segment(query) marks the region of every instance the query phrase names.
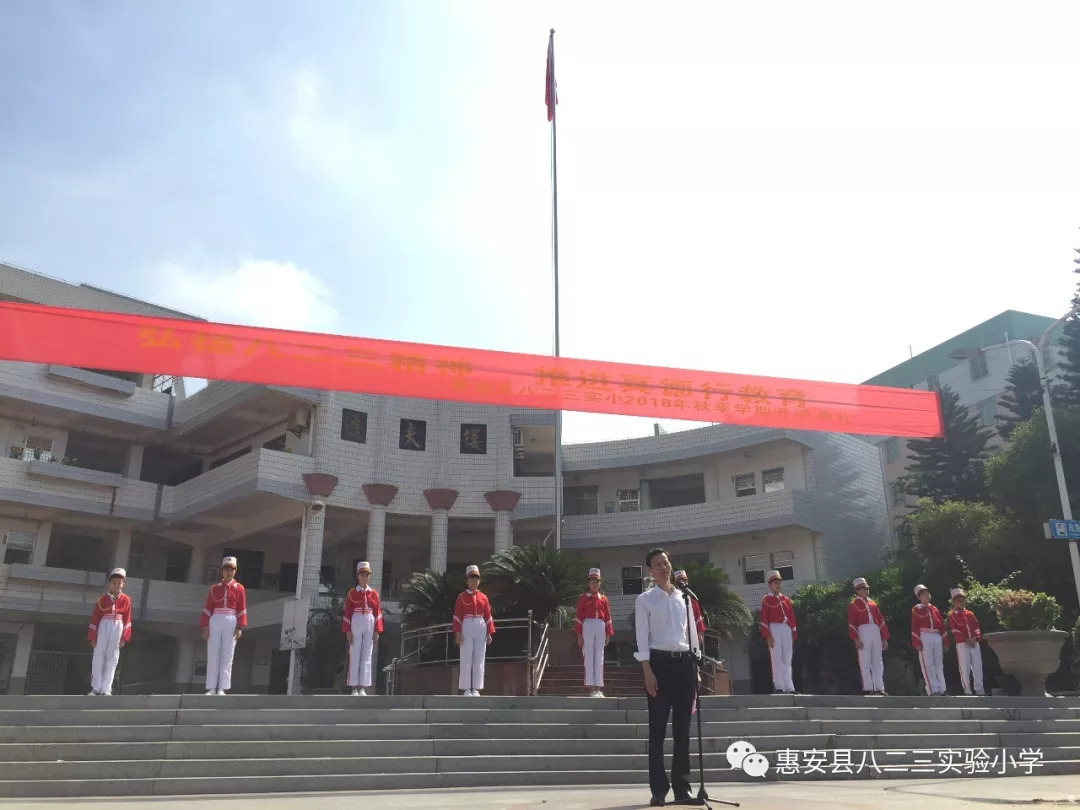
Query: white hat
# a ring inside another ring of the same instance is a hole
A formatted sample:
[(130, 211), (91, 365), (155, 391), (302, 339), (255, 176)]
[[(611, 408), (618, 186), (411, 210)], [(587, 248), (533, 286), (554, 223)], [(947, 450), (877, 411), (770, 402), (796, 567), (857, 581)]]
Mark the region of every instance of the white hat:
[(767, 579), (767, 583), (774, 580), (778, 580), (782, 581), (782, 576), (778, 570), (773, 570), (768, 572)]
[(680, 569), (674, 572), (672, 576), (673, 580), (677, 580), (681, 578), (689, 579), (685, 571)]
[(915, 585), (914, 592), (917, 599), (923, 591), (930, 591), (926, 586), (922, 584)]
[(365, 561), (361, 561), (357, 563), (356, 572), (358, 573), (367, 571), (366, 572), (370, 573), (372, 569), (369, 562)]
[(480, 570), (477, 565), (469, 565), (466, 570), (466, 578), (474, 574), (479, 576)]
[(588, 573), (588, 579), (594, 578), (601, 579), (601, 572), (599, 568), (591, 568)]
[(228, 556), (223, 558), (221, 565), (222, 568), (229, 566), (236, 568), (238, 567), (237, 562), (237, 558), (233, 556)]
[(954, 599), (958, 596), (966, 597), (966, 595), (961, 588), (953, 588), (950, 592), (950, 600)]
[(117, 567), (113, 569), (109, 575), (109, 579), (111, 579), (115, 576), (119, 576), (126, 579), (126, 569)]
[(853, 586), (856, 590), (861, 586), (865, 586), (869, 589), (869, 584), (866, 579), (862, 577), (857, 577), (853, 582)]

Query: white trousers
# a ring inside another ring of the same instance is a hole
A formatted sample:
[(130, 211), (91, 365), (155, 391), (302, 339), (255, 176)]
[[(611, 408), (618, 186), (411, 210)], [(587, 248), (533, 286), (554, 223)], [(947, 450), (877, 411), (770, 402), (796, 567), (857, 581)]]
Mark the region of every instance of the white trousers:
[(462, 639), (460, 655), (459, 689), (464, 690), (482, 690), (484, 686), (484, 676), (487, 630), (487, 624), (482, 617), (466, 617), (463, 622), (461, 631)]
[(918, 652), (927, 695), (946, 693), (946, 688), (943, 667), (943, 640), (939, 633), (932, 631), (920, 631), (920, 637), (922, 649)]
[(774, 642), (770, 650), (770, 655), (774, 690), (789, 692), (795, 692), (792, 675), (793, 635), (789, 625), (782, 623), (770, 623), (769, 630)]
[(969, 647), (966, 642), (960, 642), (957, 647), (961, 683), (965, 693), (969, 695), (973, 694), (971, 679), (968, 674), (973, 675), (974, 681), (974, 694), (984, 695), (983, 672), (980, 646)]
[(583, 638), (583, 650), (585, 669), (585, 676), (584, 681), (586, 686), (602, 687), (604, 683), (603, 677), (606, 630), (606, 623), (603, 619), (584, 619), (582, 628)]
[(371, 673), (372, 667), (373, 636), (375, 623), (373, 614), (355, 612), (352, 617), (351, 624), (353, 640), (349, 650), (348, 665), (347, 685), (351, 687), (370, 687), (372, 683)]
[(223, 614), (213, 613), (209, 623), (209, 636), (207, 644), (207, 661), (206, 684), (207, 690), (229, 690), (231, 686), (231, 675), (236, 641), (234, 635), (237, 628), (237, 617), (232, 614)]
[(120, 654), (119, 644), (123, 633), (123, 620), (119, 617), (115, 619), (104, 617), (99, 622), (92, 662), (91, 686), (92, 690), (99, 693), (110, 694)]
[(858, 626), (858, 635), (863, 646), (858, 651), (858, 656), (864, 692), (879, 691), (884, 691), (882, 648), (882, 639), (880, 629), (876, 624), (871, 623)]

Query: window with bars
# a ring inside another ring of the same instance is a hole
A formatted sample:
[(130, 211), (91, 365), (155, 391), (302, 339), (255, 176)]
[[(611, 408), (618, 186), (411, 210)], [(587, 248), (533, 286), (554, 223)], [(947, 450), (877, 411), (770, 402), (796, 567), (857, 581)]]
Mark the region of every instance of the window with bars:
[(737, 498), (756, 494), (756, 477), (754, 473), (734, 475), (734, 485)]
[(563, 511), (566, 516), (573, 516), (592, 515), (598, 513), (598, 486), (569, 486), (564, 488), (563, 502)]
[(630, 512), (639, 511), (640, 503), (639, 489), (626, 489), (617, 491), (618, 507), (618, 512)]
[(784, 468), (773, 468), (762, 472), (762, 484), (763, 492), (767, 493), (782, 490), (784, 489)]
[(36, 535), (28, 532), (8, 532), (5, 537), (3, 564), (28, 564), (32, 561), (33, 551), (36, 540)]
[(777, 570), (780, 574), (784, 582), (789, 582), (794, 579), (794, 551), (779, 551), (771, 553), (771, 559), (772, 569)]
[(21, 446), (11, 446), (10, 458), (26, 460), (50, 460), (52, 456), (53, 444), (53, 438), (36, 435), (26, 435)]
[(744, 580), (744, 584), (750, 585), (759, 584), (764, 584), (765, 580), (765, 559), (764, 555), (750, 555), (742, 558), (742, 563)]
[(988, 376), (988, 369), (985, 354), (980, 352), (969, 358), (969, 369), (972, 382), (976, 381), (984, 378)]

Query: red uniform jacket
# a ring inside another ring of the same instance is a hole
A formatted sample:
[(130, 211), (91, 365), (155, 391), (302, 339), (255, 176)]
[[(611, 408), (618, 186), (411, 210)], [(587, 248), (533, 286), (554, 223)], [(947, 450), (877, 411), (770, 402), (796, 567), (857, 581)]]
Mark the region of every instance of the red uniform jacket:
[(587, 619), (600, 619), (606, 623), (606, 636), (614, 636), (614, 631), (610, 613), (610, 607), (607, 597), (602, 594), (598, 594), (594, 597), (591, 591), (580, 595), (576, 608), (576, 617), (573, 631), (578, 635), (583, 635), (583, 622)]
[(944, 646), (949, 647), (949, 639), (944, 621), (935, 605), (924, 606), (920, 603), (913, 606), (911, 616), (911, 633), (913, 646), (917, 650), (922, 650), (922, 643), (921, 636), (922, 632), (936, 632), (942, 637)]
[(699, 641), (703, 639), (706, 629), (700, 604), (696, 598), (691, 597), (691, 601), (692, 611), (695, 618), (696, 625)]
[(948, 615), (948, 623), (949, 629), (958, 645), (970, 639), (977, 641), (981, 640), (981, 631), (976, 617), (970, 610), (953, 608)]
[(768, 638), (770, 634), (769, 625), (773, 623), (785, 623), (791, 628), (793, 640), (797, 638), (796, 621), (793, 606), (789, 598), (784, 594), (776, 595), (769, 593), (763, 596), (760, 614), (760, 626), (762, 638)]
[(224, 581), (211, 585), (200, 621), (200, 625), (208, 626), (212, 615), (216, 613), (223, 614), (236, 615), (238, 628), (247, 627), (246, 593), (244, 587), (233, 579), (227, 586)]
[(99, 623), (103, 620), (110, 621), (122, 621), (123, 627), (121, 641), (126, 642), (130, 641), (132, 624), (131, 615), (131, 602), (130, 597), (122, 593), (115, 598), (108, 594), (102, 595), (95, 604), (90, 618), (87, 638), (89, 642), (96, 642)]
[(864, 600), (859, 597), (854, 597), (849, 604), (848, 613), (849, 637), (853, 640), (858, 638), (858, 626), (869, 624), (875, 624), (879, 627), (882, 640), (889, 640), (889, 631), (879, 607), (873, 600), (869, 599)]
[(372, 614), (374, 618), (374, 632), (383, 633), (383, 623), (379, 593), (372, 588), (361, 589), (357, 587), (350, 590), (345, 600), (342, 623), (342, 633), (348, 633), (352, 631), (352, 617), (356, 614)]
[(495, 634), (495, 624), (492, 617), (489, 600), (484, 594), (478, 591), (467, 590), (458, 595), (455, 605), (452, 624), (452, 632), (461, 633), (464, 619), (471, 616), (479, 616), (486, 621), (488, 634)]

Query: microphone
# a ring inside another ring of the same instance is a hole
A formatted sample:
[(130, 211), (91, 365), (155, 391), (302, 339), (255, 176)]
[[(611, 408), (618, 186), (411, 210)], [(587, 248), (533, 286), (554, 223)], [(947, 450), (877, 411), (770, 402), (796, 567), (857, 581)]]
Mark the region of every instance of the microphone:
[(687, 583), (683, 581), (676, 582), (676, 587), (686, 595), (699, 601), (700, 600), (696, 595), (689, 587)]

